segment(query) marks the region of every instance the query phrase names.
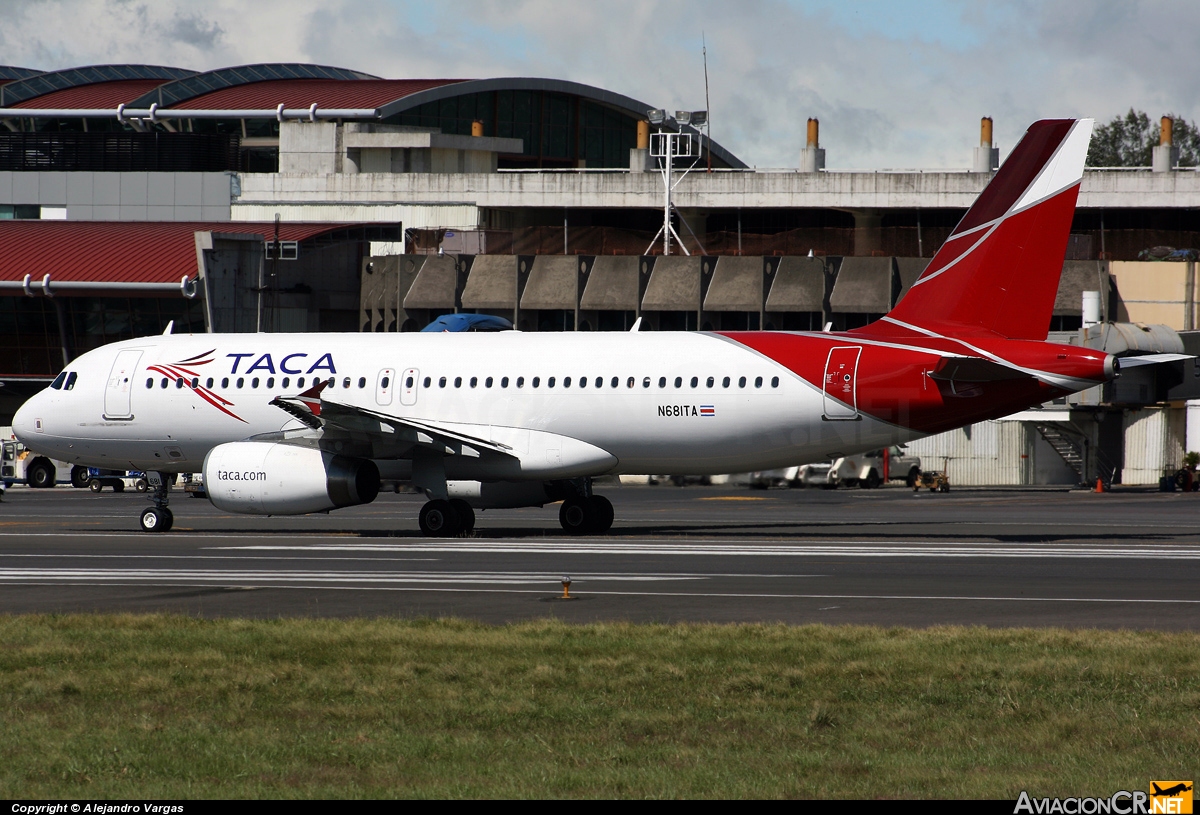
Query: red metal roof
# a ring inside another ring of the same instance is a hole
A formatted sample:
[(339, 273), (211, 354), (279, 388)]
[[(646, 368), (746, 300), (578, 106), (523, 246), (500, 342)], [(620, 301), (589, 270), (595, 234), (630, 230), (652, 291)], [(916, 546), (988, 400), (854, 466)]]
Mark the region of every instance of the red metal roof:
[(396, 100), (429, 89), (466, 81), (460, 79), (382, 80), (287, 79), (263, 81), (219, 89), (192, 98), (173, 107), (184, 109), (260, 109), (273, 108), (282, 103), (289, 108), (308, 107), (314, 103), (323, 108), (377, 108)]
[(23, 101), (13, 106), (17, 108), (67, 109), (115, 108), (120, 104), (129, 102), (165, 83), (160, 79), (133, 79), (109, 81), (77, 86), (49, 92)]
[[(229, 222), (102, 222), (80, 221), (0, 221), (0, 281), (22, 281), (27, 273), (39, 282), (46, 274), (51, 274), (51, 290), (55, 281), (115, 282), (120, 283), (178, 283), (183, 276), (196, 277), (197, 259), (194, 234), (198, 231), (274, 236), (275, 223)], [(346, 228), (348, 224), (283, 222), (279, 227), (281, 240), (300, 241), (328, 232)]]

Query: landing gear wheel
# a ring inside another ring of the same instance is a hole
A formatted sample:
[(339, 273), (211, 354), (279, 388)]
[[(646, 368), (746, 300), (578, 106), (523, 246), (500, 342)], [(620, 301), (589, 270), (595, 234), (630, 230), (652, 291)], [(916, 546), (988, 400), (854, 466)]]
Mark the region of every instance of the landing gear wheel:
[(459, 519), (460, 531), (465, 532), (471, 532), (474, 528), (476, 520), (474, 511), (468, 502), (462, 499), (451, 499), (449, 503)]
[(442, 499), (436, 499), (428, 502), (422, 507), (419, 517), (419, 523), (422, 533), (431, 537), (453, 537), (457, 535), (460, 529), (460, 521), (458, 516), (450, 502)]
[(597, 508), (594, 500), (577, 496), (566, 499), (561, 506), (559, 515), (560, 523), (565, 532), (572, 535), (583, 535), (591, 533), (595, 530), (597, 523)]
[(114, 492), (118, 493), (122, 493), (125, 489), (125, 485), (122, 481), (118, 480), (113, 486)]
[(173, 516), (169, 509), (162, 507), (150, 507), (143, 511), (140, 518), (141, 529), (146, 532), (166, 532), (170, 530), (173, 525)]
[(103, 486), (98, 478), (90, 479), (88, 486), (91, 492), (95, 493), (99, 493), (103, 490)]
[(84, 488), (89, 485), (90, 477), (88, 468), (82, 466), (76, 465), (71, 468), (71, 483), (74, 488)]
[(615, 515), (613, 506), (609, 500), (603, 496), (595, 495), (591, 500), (595, 511), (596, 519), (594, 529), (595, 534), (603, 534), (607, 532), (611, 529)]

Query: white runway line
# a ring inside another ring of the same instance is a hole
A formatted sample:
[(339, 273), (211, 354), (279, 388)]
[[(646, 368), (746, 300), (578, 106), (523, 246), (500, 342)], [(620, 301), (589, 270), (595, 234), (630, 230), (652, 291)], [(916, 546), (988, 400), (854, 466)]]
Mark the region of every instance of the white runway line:
[(267, 551), (352, 551), (497, 554), (561, 554), (726, 556), (908, 558), (1031, 558), (1200, 560), (1200, 548), (1156, 546), (1036, 545), (1008, 546), (967, 542), (945, 544), (914, 544), (900, 541), (884, 542), (857, 542), (757, 545), (694, 542), (673, 544), (656, 542), (634, 543), (625, 542), (611, 543), (554, 542), (517, 544), (464, 542), (393, 544), (308, 544), (284, 545), (270, 544), (206, 547), (215, 550)]
[[(221, 582), (253, 581), (259, 583), (289, 583), (309, 581), (320, 583), (355, 583), (495, 584), (500, 585), (537, 583), (560, 584), (560, 575), (545, 573), (447, 572), (307, 572), (141, 569), (0, 569), (0, 582), (18, 582), (28, 580), (90, 581), (103, 582), (114, 580), (155, 580)], [(684, 581), (705, 579), (701, 576), (596, 574), (584, 576), (590, 582), (620, 581), (625, 582)]]

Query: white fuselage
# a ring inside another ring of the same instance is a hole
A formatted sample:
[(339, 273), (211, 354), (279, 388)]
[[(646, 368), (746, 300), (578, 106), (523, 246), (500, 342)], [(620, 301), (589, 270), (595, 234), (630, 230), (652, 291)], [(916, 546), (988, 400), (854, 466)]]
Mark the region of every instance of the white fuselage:
[(899, 443), (921, 434), (862, 415), (855, 421), (824, 421), (822, 391), (773, 360), (719, 335), (694, 333), (501, 333), (165, 335), (115, 343), (80, 356), (66, 370), (78, 374), (72, 389), (47, 389), (23, 406), (13, 425), (25, 444), (66, 461), (94, 466), (170, 472), (196, 472), (213, 446), (300, 425), (270, 401), (277, 396), (294, 396), (318, 381), (332, 379), (321, 399), (398, 417), (456, 426), (469, 435), (504, 443), (523, 459), (523, 479), (598, 475), (596, 460), (572, 462), (562, 440), (576, 440), (610, 455), (600, 472), (720, 473), (784, 466)]

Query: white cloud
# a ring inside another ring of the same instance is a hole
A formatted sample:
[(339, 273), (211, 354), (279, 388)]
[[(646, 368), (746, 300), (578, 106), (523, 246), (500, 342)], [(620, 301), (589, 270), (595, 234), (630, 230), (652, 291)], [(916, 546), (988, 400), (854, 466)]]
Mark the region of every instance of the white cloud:
[[(1074, 0), (1052, 3), (1018, 0), (1003, 7), (981, 2), (962, 6), (953, 21), (935, 14), (897, 29), (874, 17), (860, 29), (848, 27), (879, 9), (877, 2), (849, 15), (781, 0), (752, 0), (735, 4), (713, 0), (622, 0), (565, 4), (556, 0), (458, 0), (433, 4), (411, 0), (260, 0), (256, 3), (113, 0), (0, 0), (0, 52), (9, 64), (46, 69), (115, 62), (158, 63), (200, 69), (267, 61), (320, 62), (390, 77), (548, 76), (586, 82), (668, 109), (705, 107), (700, 45), (702, 33), (708, 44), (713, 129), (716, 139), (752, 165), (795, 166), (808, 116), (820, 117), (829, 167), (951, 167), (968, 165), (981, 115), (993, 115), (1000, 147), (1007, 152), (1030, 121), (1043, 116), (1092, 115), (1105, 120), (1133, 106), (1156, 116), (1169, 111), (1200, 119), (1198, 52), (1189, 33), (1200, 27), (1200, 4), (1154, 0)], [(971, 47), (955, 41), (968, 31)]]

